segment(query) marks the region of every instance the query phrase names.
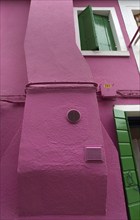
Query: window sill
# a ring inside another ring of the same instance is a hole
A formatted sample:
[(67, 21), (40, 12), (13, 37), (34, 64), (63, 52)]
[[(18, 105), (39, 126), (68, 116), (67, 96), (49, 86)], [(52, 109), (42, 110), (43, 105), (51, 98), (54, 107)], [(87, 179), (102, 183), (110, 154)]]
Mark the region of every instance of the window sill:
[(84, 50), (86, 51), (81, 51), (82, 55), (85, 56), (108, 56), (106, 57), (110, 56), (108, 57), (112, 56), (114, 56), (117, 57), (115, 56), (122, 57), (129, 57), (130, 55), (129, 51), (88, 51)]

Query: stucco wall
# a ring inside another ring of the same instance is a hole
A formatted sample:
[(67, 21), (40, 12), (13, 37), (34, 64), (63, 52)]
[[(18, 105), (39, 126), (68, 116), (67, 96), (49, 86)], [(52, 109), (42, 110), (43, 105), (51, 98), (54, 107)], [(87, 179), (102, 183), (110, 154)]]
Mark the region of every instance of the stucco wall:
[[(27, 94), (26, 106), (24, 114), (24, 121), (22, 129), (22, 138), (20, 141), (20, 136), (24, 105), (2, 104), (2, 111), (3, 123), (1, 127), (3, 139), (1, 150), (3, 154), (2, 161), (1, 189), (3, 192), (1, 199), (2, 203), (2, 218), (7, 220), (22, 219), (18, 215), (19, 210), (16, 208), (18, 204), (17, 181), (17, 166), (19, 167), (19, 173), (25, 181), (24, 174), (25, 168), (34, 168), (41, 169), (42, 163), (46, 166), (46, 161), (43, 157), (42, 149), (45, 142), (48, 145), (56, 148), (59, 142), (61, 151), (63, 145), (66, 145), (65, 136), (70, 141), (69, 146), (73, 146), (78, 141), (79, 151), (83, 160), (83, 149), (86, 144), (101, 144), (105, 152), (104, 163), (99, 167), (97, 163), (94, 168), (96, 171), (96, 177), (100, 176), (103, 181), (103, 189), (108, 191), (107, 196), (104, 190), (102, 205), (103, 209), (106, 201), (106, 206), (108, 211), (106, 217), (96, 216), (95, 220), (115, 220), (114, 216), (118, 219), (127, 219), (126, 214), (117, 150), (113, 143), (116, 143), (113, 115), (112, 111), (115, 104), (137, 104), (139, 100), (123, 99), (119, 98), (113, 101), (103, 101), (100, 99), (97, 106), (95, 91), (89, 94), (87, 91), (83, 92), (74, 93), (72, 89), (66, 93), (63, 89), (58, 93), (53, 92), (30, 95), (32, 94)], [(29, 10), (30, 1), (17, 1), (19, 0), (7, 1), (1, 1), (2, 10), (2, 61), (1, 94), (6, 95), (19, 95), (24, 94), (25, 86), (27, 82), (50, 81), (77, 81), (96, 82), (99, 84), (107, 82), (115, 84), (117, 89), (139, 89), (139, 76), (137, 68), (131, 48), (129, 49), (130, 57), (123, 58), (99, 57), (82, 57), (75, 44), (74, 37), (74, 24), (71, 1), (39, 1), (45, 4), (37, 8), (39, 0), (34, 3), (35, 10), (31, 11), (26, 38), (25, 47), (26, 52), (24, 55), (24, 42)], [(115, 7), (127, 45), (129, 42), (117, 1), (80, 1), (74, 1), (74, 6), (85, 6), (89, 4), (96, 6), (104, 6)], [(83, 118), (77, 127), (59, 130), (67, 123), (65, 116), (66, 112), (73, 107), (78, 108), (82, 113)], [(21, 199), (25, 206), (26, 202), (24, 195), (24, 190), (29, 186), (25, 182), (21, 195)], [(63, 162), (68, 160), (68, 152), (62, 151), (64, 154), (63, 160), (56, 155), (56, 159)], [(27, 219), (46, 219), (48, 217), (24, 217)], [(34, 206), (29, 211), (30, 214), (37, 214)], [(47, 219), (65, 219), (65, 217), (54, 216)], [(20, 150), (19, 165), (17, 165), (18, 160), (19, 141), (21, 146)], [(81, 133), (76, 134), (79, 125), (81, 128)], [(78, 217), (71, 216), (66, 218), (69, 219), (77, 219)], [(51, 23), (55, 25), (55, 29), (51, 29)], [(44, 26), (48, 25), (48, 29), (44, 32)], [(50, 8), (53, 8), (54, 14), (50, 13)], [(101, 121), (104, 127), (101, 133)], [(76, 158), (77, 153), (72, 157), (72, 153), (70, 158)], [(38, 164), (40, 152), (42, 156)], [(56, 125), (54, 132), (52, 124)], [(58, 123), (63, 117), (62, 124)], [(59, 13), (59, 20), (55, 15)], [(32, 176), (30, 176), (30, 183), (32, 183)], [(46, 206), (40, 214), (45, 212)], [(60, 3), (64, 2), (62, 7), (60, 7)], [(87, 217), (87, 219), (93, 219), (93, 217)], [(43, 121), (48, 119), (49, 123)], [(69, 19), (64, 22), (64, 18)], [(85, 216), (80, 218), (85, 220)], [(106, 183), (105, 176), (108, 178)], [(39, 20), (43, 18), (47, 20)], [(59, 128), (57, 132), (57, 124)], [(83, 139), (83, 143), (79, 142)], [(36, 33), (39, 29), (39, 34)], [(22, 212), (25, 215), (29, 214)], [(54, 37), (55, 33), (57, 37)], [(35, 12), (38, 16), (37, 18)]]
[[(121, 90), (130, 89), (139, 89), (139, 75), (137, 67), (133, 53), (131, 48), (128, 48), (128, 49), (130, 53), (130, 57), (123, 57), (125, 58), (119, 57), (90, 57), (85, 57), (86, 60), (90, 67), (94, 77), (94, 80), (99, 84), (107, 82), (113, 82), (116, 86), (117, 89), (123, 89)], [(89, 5), (97, 7), (115, 7), (116, 12), (118, 17), (126, 44), (127, 46), (129, 43), (128, 34), (127, 34), (122, 17), (119, 6), (117, 1), (114, 0), (110, 1), (100, 1), (96, 0), (92, 1), (81, 1), (75, 0), (74, 3), (74, 7), (85, 7)]]
[[(139, 75), (134, 56), (131, 48), (128, 48), (128, 49), (130, 53), (130, 57), (123, 57), (125, 58), (119, 57), (85, 57), (86, 60), (90, 67), (94, 77), (94, 80), (99, 84), (107, 82), (113, 82), (116, 86), (117, 89), (123, 89), (121, 90), (130, 89), (139, 89)], [(130, 41), (129, 41), (122, 17), (119, 6), (117, 1), (114, 0), (110, 1), (100, 1), (96, 0), (94, 1), (74, 1), (74, 6), (77, 7), (85, 7), (89, 5), (97, 7), (115, 7), (116, 12), (118, 17), (126, 44), (127, 45), (128, 45)]]
[[(112, 83), (116, 86), (116, 90), (139, 90), (140, 88), (140, 76), (136, 63), (132, 48), (128, 48), (130, 55), (129, 57), (91, 57), (85, 56), (85, 58), (90, 67), (92, 73), (95, 81), (98, 85), (106, 83)], [(116, 138), (113, 116), (113, 106), (117, 104), (139, 104), (139, 100), (137, 99), (131, 99), (117, 98), (117, 99), (112, 101), (112, 100), (107, 101), (99, 100), (99, 108), (101, 119), (104, 125), (113, 141), (116, 145), (117, 147)], [(130, 41), (123, 21), (119, 5), (118, 6), (118, 1), (114, 0), (110, 1), (97, 1), (99, 0), (90, 1), (92, 0), (84, 1), (75, 0), (73, 4), (75, 8), (76, 7), (87, 7), (85, 6), (90, 5), (93, 7), (115, 7), (115, 8), (124, 37), (126, 45), (129, 45)]]
[[(36, 89), (34, 95), (27, 91), (26, 102), (19, 155), (19, 161), (18, 170), (19, 178), (20, 198), (19, 202), (20, 206), (20, 214), (25, 215), (62, 214), (76, 214), (93, 215), (106, 213), (106, 200), (107, 184), (106, 161), (104, 157), (101, 160), (100, 165), (95, 164), (91, 170), (92, 164), (87, 168), (85, 162), (85, 147), (100, 147), (104, 150), (103, 142), (95, 89), (87, 84), (84, 90), (76, 85), (69, 89), (71, 82), (79, 83), (83, 82), (88, 83), (94, 82), (89, 66), (81, 55), (75, 43), (73, 17), (73, 8), (72, 1), (55, 1), (55, 10), (54, 7), (54, 2), (50, 1), (31, 1), (28, 23), (25, 41), (25, 50), (27, 69), (27, 73), (29, 82), (51, 82), (55, 83), (60, 82), (66, 83), (60, 86), (53, 84), (53, 90), (45, 88), (43, 93), (38, 89)], [(71, 109), (77, 109), (81, 114), (81, 120), (76, 125), (68, 123), (66, 118), (67, 112)], [(33, 198), (32, 186), (33, 178), (35, 183), (34, 188), (39, 193)], [(85, 177), (89, 183), (94, 185), (94, 188), (86, 186), (84, 181)], [(37, 187), (47, 179), (49, 184), (45, 184), (40, 188)], [(95, 197), (99, 197), (92, 209), (92, 204)], [(39, 177), (43, 172), (43, 182)], [(50, 176), (55, 177), (55, 181), (51, 180)], [(92, 121), (92, 115), (93, 111), (95, 117)], [(78, 183), (78, 179), (84, 180)], [(35, 202), (30, 206), (32, 200)], [(94, 175), (90, 178), (93, 171)], [(87, 109), (90, 104), (91, 108)], [(100, 166), (100, 171), (97, 170)], [(27, 182), (27, 175), (28, 177), (28, 185)], [(100, 189), (97, 189), (100, 184)], [(50, 195), (48, 199), (47, 195)]]

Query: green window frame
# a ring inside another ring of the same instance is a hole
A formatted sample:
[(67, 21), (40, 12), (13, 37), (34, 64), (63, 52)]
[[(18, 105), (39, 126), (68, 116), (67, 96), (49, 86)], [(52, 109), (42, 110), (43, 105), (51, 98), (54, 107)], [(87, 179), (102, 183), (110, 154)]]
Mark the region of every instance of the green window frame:
[(92, 50), (109, 51), (113, 51), (117, 50), (115, 43), (109, 20), (109, 17), (104, 15), (95, 14), (92, 9), (91, 6), (89, 6), (78, 15), (79, 29), (80, 35), (81, 49), (84, 50)]
[(118, 141), (119, 154), (121, 167), (124, 189), (126, 200), (126, 204), (128, 212), (128, 216), (129, 220), (139, 220), (140, 212), (140, 181), (138, 175), (133, 149), (131, 135), (129, 126), (128, 117), (129, 111), (124, 110), (123, 106), (122, 109), (118, 108), (115, 105), (114, 110), (114, 116)]

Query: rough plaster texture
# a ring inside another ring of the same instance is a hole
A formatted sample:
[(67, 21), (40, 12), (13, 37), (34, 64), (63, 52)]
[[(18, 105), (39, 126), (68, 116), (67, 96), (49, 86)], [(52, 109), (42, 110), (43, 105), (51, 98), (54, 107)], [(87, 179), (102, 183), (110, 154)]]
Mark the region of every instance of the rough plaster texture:
[[(90, 147), (103, 146), (103, 142), (100, 122), (96, 99), (95, 90), (91, 89), (65, 89), (65, 92), (59, 89), (51, 92), (36, 94), (28, 94), (26, 100), (26, 104), (24, 113), (24, 117), (19, 156), (18, 170), (19, 178), (19, 205), (21, 215), (68, 214), (82, 214), (86, 215), (95, 214), (105, 214), (106, 210), (107, 176), (106, 165), (105, 160), (100, 162), (88, 163), (85, 162), (85, 147)], [(76, 124), (72, 124), (67, 121), (67, 112), (71, 109), (75, 109), (79, 111), (81, 115), (81, 120)], [(88, 110), (89, 103), (91, 107)]]
[(0, 107), (0, 116), (1, 114), (0, 122), (1, 134), (0, 145), (1, 143), (0, 152), (0, 159), (5, 154), (8, 148), (8, 147), (11, 143), (11, 142), (14, 138), (18, 130), (21, 125), (23, 116), (24, 104), (20, 105), (20, 106), (12, 104), (7, 103), (3, 103)]
[(8, 0), (10, 1), (1, 1), (1, 36), (1, 71), (1, 75), (0, 82), (1, 86), (0, 90), (2, 95), (17, 95), (24, 94), (25, 84), (26, 86), (27, 81), (26, 66), (25, 62), (24, 45), (24, 40), (28, 17), (29, 7), (30, 2), (28, 1)]
[[(122, 99), (118, 99), (114, 101), (105, 101), (99, 100), (99, 108), (101, 119), (105, 128), (102, 133), (104, 141), (104, 146), (106, 158), (107, 174), (108, 174), (107, 179), (106, 215), (99, 216), (67, 216), (57, 215), (47, 216), (19, 217), (18, 215), (19, 211), (17, 208), (19, 204), (17, 197), (18, 197), (17, 176), (18, 156), (20, 137), (20, 127), (22, 122), (23, 112), (23, 106), (18, 107), (18, 105), (6, 104), (1, 104), (1, 115), (3, 119), (3, 124), (1, 124), (1, 132), (3, 139), (1, 143), (2, 156), (1, 161), (1, 184), (0, 188), (1, 200), (1, 211), (0, 216), (2, 220), (70, 220), (86, 220), (127, 220), (126, 212), (125, 208), (123, 191), (119, 165), (118, 154), (115, 146), (110, 139), (111, 138), (116, 145), (116, 138), (112, 110), (114, 104), (138, 104), (138, 100)], [(2, 11), (1, 9), (2, 38), (1, 42), (2, 48), (2, 65), (1, 88), (2, 94), (24, 94), (24, 89), (27, 82), (27, 77), (24, 52), (24, 39), (28, 17), (29, 7), (30, 1), (20, 0), (12, 0), (6, 1), (1, 1)], [(132, 51), (129, 48), (130, 58), (113, 58), (97, 57), (91, 58), (86, 57), (86, 60), (90, 67), (94, 80), (99, 83), (110, 82), (114, 82), (117, 86), (118, 89), (139, 89), (139, 76)], [(129, 42), (117, 1), (102, 1), (96, 0), (94, 1), (74, 1), (75, 6), (84, 6), (88, 4), (93, 4), (96, 6), (115, 6), (127, 45)], [(79, 64), (79, 69), (78, 74), (74, 72), (76, 74), (74, 80), (78, 79), (79, 70), (81, 73), (80, 80), (86, 81), (85, 74), (88, 72), (88, 80), (92, 81), (93, 79), (86, 63), (83, 64), (83, 58), (78, 56), (80, 54), (73, 49), (74, 53), (78, 58), (82, 63), (82, 70)], [(51, 59), (45, 58), (50, 62), (48, 70), (60, 68), (59, 74), (63, 73), (61, 77), (63, 76), (65, 67), (61, 62), (53, 68), (53, 55), (56, 54), (55, 48), (53, 52), (49, 51), (51, 55)], [(73, 19), (69, 23), (69, 32), (72, 39), (68, 48), (74, 48), (74, 38), (73, 17), (69, 13), (69, 19)], [(41, 73), (37, 74), (40, 77), (36, 80), (44, 80), (44, 63), (42, 68), (40, 66)], [(71, 53), (63, 49), (63, 59)], [(46, 78), (48, 73), (50, 77), (53, 82), (55, 78), (53, 74), (46, 72)], [(76, 66), (77, 70), (77, 57), (70, 64)], [(55, 27), (57, 34), (58, 34), (59, 25)], [(31, 61), (36, 62), (35, 55)], [(27, 69), (32, 70), (32, 68), (30, 69), (30, 62)], [(33, 106), (28, 103), (31, 110)], [(67, 9), (67, 11), (72, 12), (72, 9)], [(96, 172), (102, 170), (103, 172), (103, 166), (102, 169), (97, 170)], [(57, 42), (54, 46), (59, 46)], [(27, 52), (27, 57), (31, 48)], [(98, 135), (98, 130), (96, 130), (96, 134)], [(60, 62), (60, 58), (56, 60)], [(59, 77), (55, 77), (58, 81)], [(55, 43), (53, 40), (49, 41)], [(38, 23), (39, 19), (35, 22)], [(60, 56), (59, 52), (56, 53)], [(30, 73), (34, 71), (28, 71)]]
[[(103, 136), (105, 141), (104, 143), (107, 162), (108, 175), (107, 196), (107, 211), (106, 216), (74, 216), (70, 215), (70, 216), (65, 215), (65, 216), (60, 215), (50, 216), (37, 216), (29, 217), (31, 216), (23, 217), (18, 217), (17, 212), (18, 212), (17, 207), (17, 163), (18, 159), (19, 139), (15, 138), (5, 154), (2, 158), (1, 163), (1, 189), (1, 219), (8, 220), (65, 220), (92, 220), (127, 220), (125, 209), (125, 204), (124, 204), (122, 184), (120, 181), (120, 170), (118, 162), (118, 154), (113, 143), (103, 127)], [(20, 136), (17, 131), (17, 137), (21, 137)]]
[(65, 1), (58, 0), (54, 1), (49, 0), (45, 1), (32, 1), (31, 3), (29, 16), (27, 29), (25, 41), (25, 49), (28, 77), (29, 82), (35, 82), (48, 81), (52, 82), (63, 81), (69, 82), (73, 81), (77, 82), (84, 81), (88, 82), (93, 81), (93, 78), (89, 67), (80, 53), (75, 43), (74, 26), (73, 9), (73, 5), (71, 0)]
[(0, 145), (1, 156), (0, 161), (0, 210), (0, 219), (3, 220), (14, 220), (17, 212), (17, 168), (18, 160), (19, 148), (23, 115), (24, 105), (20, 106), (7, 103), (2, 103), (0, 107), (1, 112), (0, 117), (0, 132), (1, 136)]
[[(91, 168), (85, 165), (85, 158), (84, 151), (86, 146), (103, 146), (102, 134), (100, 124), (99, 114), (94, 88), (90, 93), (88, 88), (84, 90), (80, 89), (74, 93), (74, 87), (70, 90), (66, 88), (62, 91), (54, 88), (54, 92), (50, 92), (31, 95), (30, 93), (27, 94), (19, 157), (18, 171), (19, 175), (19, 211), (21, 215), (68, 214), (105, 214), (106, 210), (106, 200), (107, 178), (105, 161), (100, 165), (98, 164)], [(27, 68), (28, 82), (89, 82), (93, 81), (92, 75), (88, 66), (79, 52), (74, 39), (73, 8), (72, 1), (55, 1), (55, 10), (54, 7), (54, 1), (32, 1), (31, 3), (25, 42), (25, 49)], [(79, 124), (73, 125), (67, 122), (66, 117), (68, 111), (73, 108), (79, 110), (82, 116)], [(92, 105), (91, 111), (85, 106)], [(95, 118), (92, 121), (93, 109)], [(98, 130), (98, 135), (95, 131)]]

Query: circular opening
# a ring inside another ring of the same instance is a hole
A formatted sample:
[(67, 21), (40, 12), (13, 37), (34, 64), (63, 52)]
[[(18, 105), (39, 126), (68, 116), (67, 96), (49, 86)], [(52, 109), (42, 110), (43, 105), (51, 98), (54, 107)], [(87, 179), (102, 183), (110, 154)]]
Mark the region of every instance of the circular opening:
[(80, 119), (80, 113), (78, 111), (73, 109), (74, 110), (70, 110), (67, 115), (67, 118), (69, 122), (75, 124), (73, 123), (77, 123)]

